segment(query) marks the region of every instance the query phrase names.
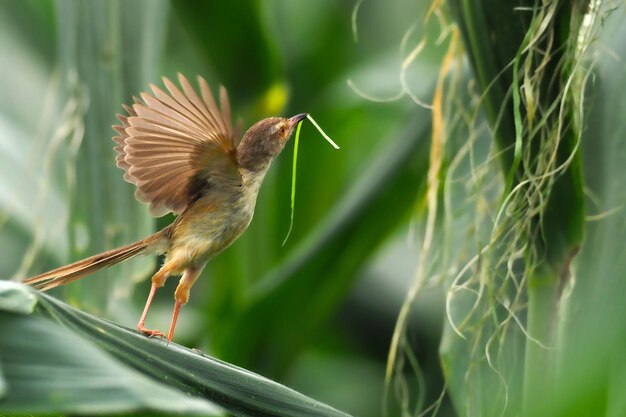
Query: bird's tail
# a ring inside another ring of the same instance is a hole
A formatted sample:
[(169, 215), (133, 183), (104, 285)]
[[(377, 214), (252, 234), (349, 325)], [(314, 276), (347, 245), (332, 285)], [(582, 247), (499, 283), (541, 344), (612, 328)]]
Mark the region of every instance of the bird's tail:
[(137, 242), (115, 249), (98, 254), (65, 266), (60, 267), (33, 277), (25, 279), (23, 283), (44, 291), (66, 284), (85, 277), (103, 268), (111, 266), (146, 251), (150, 247), (164, 238), (165, 229)]

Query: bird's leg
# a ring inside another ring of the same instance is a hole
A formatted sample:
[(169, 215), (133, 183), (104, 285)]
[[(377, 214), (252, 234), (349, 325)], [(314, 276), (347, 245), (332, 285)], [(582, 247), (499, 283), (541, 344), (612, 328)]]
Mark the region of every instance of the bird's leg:
[(140, 332), (150, 336), (164, 337), (165, 335), (158, 330), (152, 330), (145, 328), (145, 323), (147, 316), (150, 307), (157, 289), (162, 287), (172, 271), (172, 265), (167, 263), (166, 263), (153, 275), (151, 289), (143, 311), (137, 326), (137, 328)]
[(168, 339), (171, 343), (173, 336), (178, 316), (181, 306), (185, 305), (188, 301), (191, 288), (204, 268), (204, 265), (186, 268), (175, 291), (175, 304), (170, 329), (168, 335)]
[(145, 321), (151, 304), (155, 293), (158, 287), (153, 283), (147, 300), (144, 309), (137, 326), (137, 329), (141, 332), (149, 336), (154, 336), (163, 337), (164, 335), (163, 333), (157, 330), (150, 330), (145, 328)]

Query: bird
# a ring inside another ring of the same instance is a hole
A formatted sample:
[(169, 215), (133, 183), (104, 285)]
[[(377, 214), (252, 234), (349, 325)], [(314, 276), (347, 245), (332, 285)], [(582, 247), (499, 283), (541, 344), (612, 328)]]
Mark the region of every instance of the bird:
[(302, 113), (289, 118), (271, 117), (260, 120), (251, 126), (238, 142), (240, 128), (233, 129), (228, 94), (222, 85), (219, 90), (219, 107), (206, 80), (198, 75), (199, 94), (183, 74), (178, 73), (180, 88), (166, 77), (162, 78), (166, 91), (150, 83), (151, 94), (143, 91), (132, 105), (123, 105), (126, 114), (117, 116), (121, 124), (113, 126), (117, 166), (124, 171), (124, 180), (134, 185), (136, 199), (149, 205), (150, 215), (159, 217), (171, 212), (177, 215), (172, 223), (158, 232), (131, 244), (95, 255), (24, 280), (25, 284), (44, 291), (69, 283), (140, 254), (165, 255), (164, 261), (151, 279), (151, 288), (137, 326), (138, 331), (148, 336), (166, 337), (161, 331), (146, 328), (145, 322), (156, 291), (163, 286), (169, 276), (182, 276), (174, 293), (175, 303), (167, 339), (172, 341), (180, 309), (188, 302), (191, 289), (209, 260), (233, 243), (248, 227), (252, 219), (259, 190), (272, 161), (280, 154), (295, 128), (308, 114)]

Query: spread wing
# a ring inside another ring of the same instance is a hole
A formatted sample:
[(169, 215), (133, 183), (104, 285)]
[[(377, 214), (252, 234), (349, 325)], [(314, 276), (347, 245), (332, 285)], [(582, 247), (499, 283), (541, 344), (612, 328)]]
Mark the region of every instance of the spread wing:
[(128, 116), (118, 115), (121, 125), (113, 126), (118, 135), (113, 138), (116, 143), (117, 165), (125, 171), (124, 179), (137, 187), (135, 195), (139, 201), (150, 203), (150, 213), (158, 218), (170, 211), (179, 214), (215, 181), (241, 181), (236, 160), (236, 145), (232, 127), (229, 101), (225, 88), (220, 88), (220, 109), (216, 104), (210, 89), (203, 78), (198, 77), (201, 99), (185, 77), (179, 73), (179, 80), (182, 91), (167, 78), (162, 78), (168, 93), (151, 84), (153, 95), (142, 93), (141, 100), (136, 98), (132, 107), (124, 106)]

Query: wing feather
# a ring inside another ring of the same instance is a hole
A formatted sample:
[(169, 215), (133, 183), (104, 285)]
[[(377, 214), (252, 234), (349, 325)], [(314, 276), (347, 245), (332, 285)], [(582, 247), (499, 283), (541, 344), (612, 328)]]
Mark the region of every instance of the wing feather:
[(222, 87), (219, 92), (220, 108), (216, 103), (207, 82), (199, 76), (200, 97), (183, 75), (179, 73), (178, 77), (182, 90), (166, 78), (162, 78), (167, 92), (154, 85), (150, 86), (153, 94), (142, 93), (132, 106), (124, 106), (127, 115), (118, 115), (121, 125), (112, 126), (118, 135), (114, 136), (117, 166), (125, 171), (124, 179), (136, 186), (136, 199), (150, 204), (150, 210), (153, 215), (160, 216), (170, 211), (179, 214), (183, 211), (207, 188), (220, 177), (241, 182), (236, 163), (236, 147), (231, 120), (231, 110), (226, 90)]

